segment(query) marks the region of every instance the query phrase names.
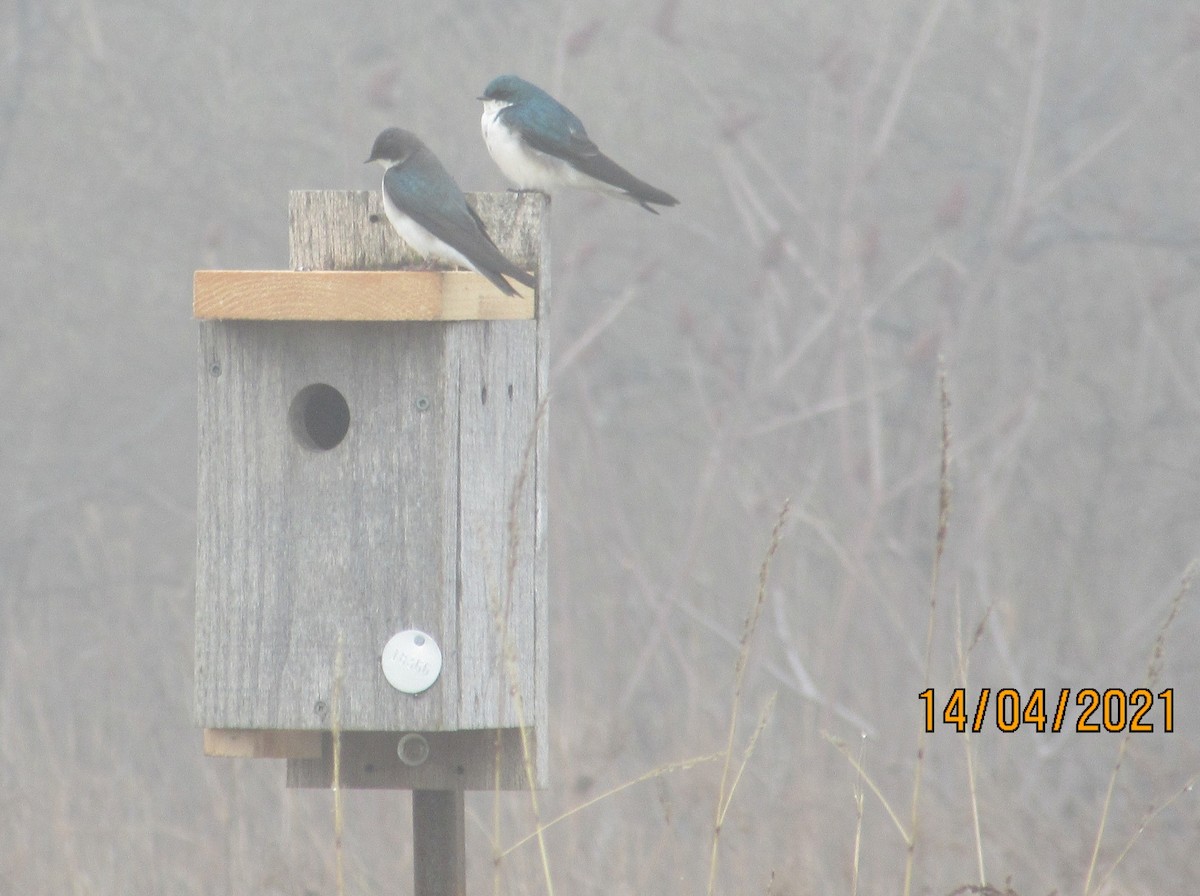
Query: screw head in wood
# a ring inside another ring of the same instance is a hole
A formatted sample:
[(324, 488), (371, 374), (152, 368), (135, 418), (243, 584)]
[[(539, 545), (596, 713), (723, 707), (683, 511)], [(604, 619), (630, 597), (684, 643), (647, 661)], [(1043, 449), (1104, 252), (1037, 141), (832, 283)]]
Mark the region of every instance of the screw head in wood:
[(400, 760), (406, 765), (415, 767), (421, 765), (428, 759), (430, 752), (430, 747), (426, 738), (422, 734), (409, 732), (399, 739), (397, 747), (397, 754)]

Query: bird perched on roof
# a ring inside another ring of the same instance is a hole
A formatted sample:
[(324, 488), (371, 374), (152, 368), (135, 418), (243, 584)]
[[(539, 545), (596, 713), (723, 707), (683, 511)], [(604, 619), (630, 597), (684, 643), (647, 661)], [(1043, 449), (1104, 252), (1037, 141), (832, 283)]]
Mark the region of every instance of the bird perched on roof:
[(388, 220), (404, 241), (422, 255), (477, 271), (508, 296), (518, 295), (505, 276), (532, 288), (536, 278), (504, 257), (488, 234), (482, 221), (468, 204), (461, 190), (436, 157), (416, 135), (399, 128), (389, 128), (378, 134), (366, 163), (379, 162), (385, 169), (382, 181), (383, 204)]
[(629, 200), (656, 214), (652, 205), (674, 206), (679, 203), (675, 197), (635, 177), (600, 151), (587, 134), (582, 122), (568, 109), (540, 88), (514, 75), (502, 75), (492, 80), (479, 98), (484, 104), (481, 122), (483, 136), (490, 154), (503, 173), (521, 189), (535, 189), (549, 192), (561, 186), (584, 188)]

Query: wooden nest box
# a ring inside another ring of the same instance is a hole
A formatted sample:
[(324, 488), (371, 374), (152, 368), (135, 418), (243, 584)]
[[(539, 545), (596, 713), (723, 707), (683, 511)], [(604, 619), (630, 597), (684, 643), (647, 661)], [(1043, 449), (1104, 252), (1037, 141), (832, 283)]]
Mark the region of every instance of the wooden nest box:
[(545, 198), (539, 194), (479, 194), (469, 197), (503, 253), (540, 277), (537, 289), (509, 299), (476, 273), (396, 270), (415, 261), (387, 223), (376, 192), (293, 192), (290, 205), (291, 271), (199, 271), (193, 301), (199, 319), (199, 463), (195, 710), (210, 755), (287, 757), (289, 786), (329, 786), (333, 780), (332, 737), (339, 736), (341, 786), (454, 790), (545, 786), (547, 731), (546, 407), (549, 273)]

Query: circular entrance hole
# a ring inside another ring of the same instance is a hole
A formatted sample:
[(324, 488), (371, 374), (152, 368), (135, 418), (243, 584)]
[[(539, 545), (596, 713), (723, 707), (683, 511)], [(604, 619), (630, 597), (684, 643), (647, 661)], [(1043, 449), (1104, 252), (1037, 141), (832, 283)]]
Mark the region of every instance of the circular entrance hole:
[(323, 382), (304, 387), (293, 399), (289, 412), (290, 423), (294, 436), (304, 446), (314, 450), (327, 451), (337, 446), (346, 436), (350, 423), (349, 408), (344, 396), (335, 388)]

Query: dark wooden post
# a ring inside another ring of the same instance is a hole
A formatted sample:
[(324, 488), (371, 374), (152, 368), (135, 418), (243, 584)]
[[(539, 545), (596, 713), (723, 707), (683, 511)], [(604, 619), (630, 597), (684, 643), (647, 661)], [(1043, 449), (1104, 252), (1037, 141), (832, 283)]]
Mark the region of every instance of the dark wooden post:
[(465, 828), (464, 795), (462, 790), (418, 790), (413, 792), (412, 804), (414, 839), (414, 896), (465, 896)]

